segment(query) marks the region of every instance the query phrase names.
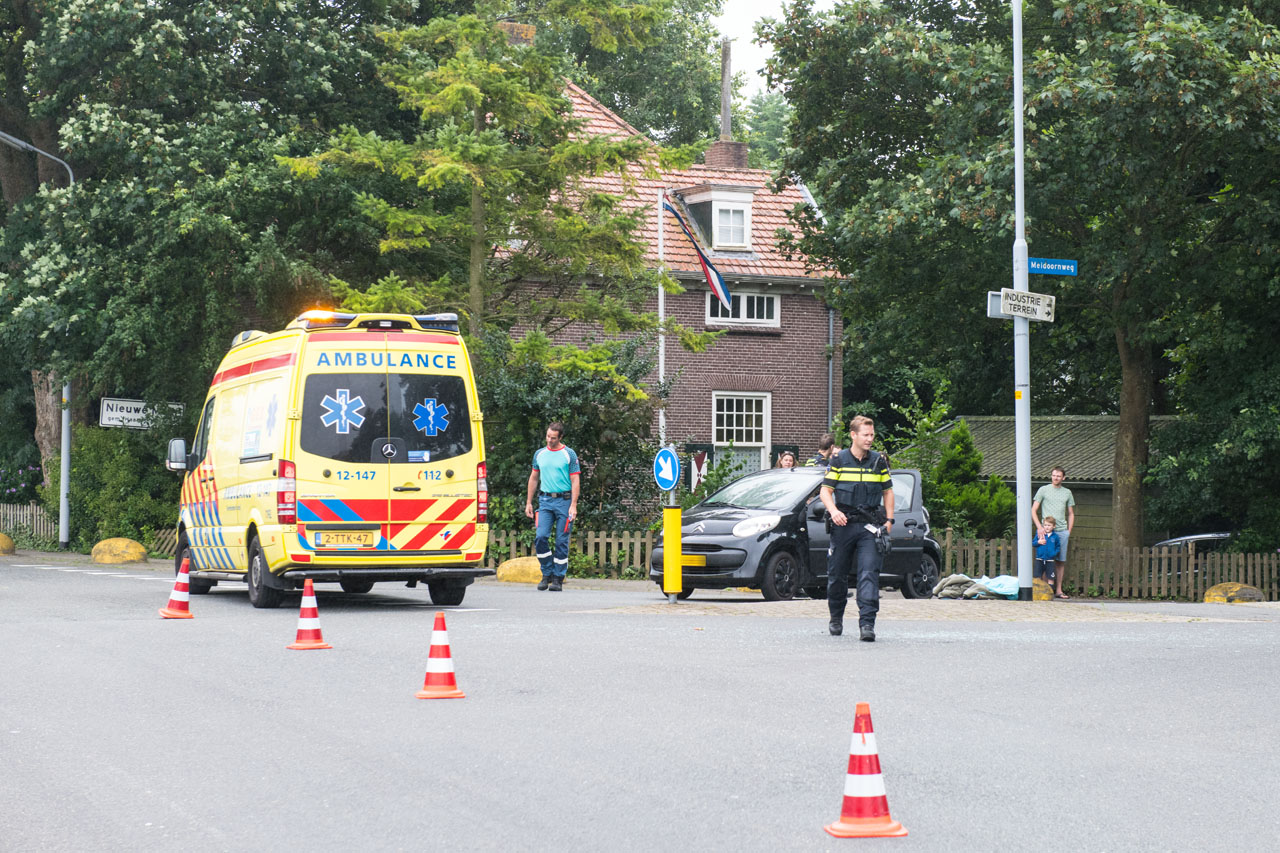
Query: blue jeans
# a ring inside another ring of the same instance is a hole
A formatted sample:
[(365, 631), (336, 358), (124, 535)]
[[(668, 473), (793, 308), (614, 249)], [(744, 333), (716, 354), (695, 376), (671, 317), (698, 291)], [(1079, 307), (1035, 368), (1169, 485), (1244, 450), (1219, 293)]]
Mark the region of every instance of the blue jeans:
[(848, 597), (848, 583), (850, 570), (856, 565), (856, 584), (860, 626), (874, 626), (879, 604), (879, 583), (883, 557), (876, 551), (874, 534), (866, 530), (864, 523), (851, 520), (844, 526), (833, 526), (828, 554), (827, 581), (827, 597), (831, 620), (843, 619)]
[[(565, 578), (568, 566), (568, 554), (571, 523), (568, 517), (570, 498), (552, 498), (540, 496), (538, 509), (536, 513), (536, 530), (535, 551), (538, 558), (543, 576)], [(554, 550), (550, 540), (554, 535)]]

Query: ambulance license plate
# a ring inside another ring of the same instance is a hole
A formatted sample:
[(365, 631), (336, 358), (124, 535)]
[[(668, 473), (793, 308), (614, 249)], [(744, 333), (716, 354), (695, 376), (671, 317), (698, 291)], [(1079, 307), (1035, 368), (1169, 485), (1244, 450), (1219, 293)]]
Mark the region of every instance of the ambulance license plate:
[(373, 548), (376, 544), (376, 531), (370, 530), (362, 531), (316, 531), (315, 536), (316, 547), (342, 548)]

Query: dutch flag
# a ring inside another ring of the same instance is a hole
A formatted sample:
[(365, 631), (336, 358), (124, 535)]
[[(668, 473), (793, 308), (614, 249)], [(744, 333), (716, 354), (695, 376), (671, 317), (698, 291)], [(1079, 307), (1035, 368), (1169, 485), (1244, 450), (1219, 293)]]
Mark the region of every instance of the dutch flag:
[(678, 212), (670, 203), (663, 199), (662, 206), (674, 216), (683, 231), (691, 242), (696, 252), (707, 282), (712, 292), (726, 309), (731, 309), (731, 297), (723, 277), (703, 252), (692, 232)]

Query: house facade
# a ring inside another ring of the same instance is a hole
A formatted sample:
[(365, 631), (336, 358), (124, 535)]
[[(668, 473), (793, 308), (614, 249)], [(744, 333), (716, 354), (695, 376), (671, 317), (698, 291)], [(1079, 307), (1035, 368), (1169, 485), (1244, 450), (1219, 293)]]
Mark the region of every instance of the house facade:
[[(778, 247), (777, 230), (794, 231), (787, 214), (798, 205), (815, 205), (808, 193), (793, 186), (774, 193), (768, 171), (748, 168), (746, 144), (722, 140), (711, 145), (702, 164), (649, 177), (634, 174), (634, 203), (653, 209), (640, 236), (646, 246), (646, 259), (653, 269), (662, 266), (686, 289), (683, 294), (663, 296), (662, 314), (695, 331), (723, 331), (721, 336), (705, 353), (688, 353), (670, 339), (664, 344), (663, 375), (673, 383), (662, 420), (655, 422), (655, 434), (683, 448), (697, 466), (730, 455), (748, 470), (770, 467), (782, 450), (793, 450), (802, 460), (816, 451), (818, 441), (841, 408), (840, 319), (822, 302), (823, 273), (809, 270), (803, 258), (786, 256)], [(639, 135), (637, 131), (575, 85), (567, 90), (576, 117), (586, 120), (584, 132), (605, 135)], [(678, 212), (707, 256), (724, 278), (732, 300), (727, 308), (710, 291), (695, 248), (675, 216), (659, 207), (660, 196)], [(602, 189), (621, 194), (622, 180), (605, 176), (596, 180)], [(656, 292), (645, 309), (660, 311)]]

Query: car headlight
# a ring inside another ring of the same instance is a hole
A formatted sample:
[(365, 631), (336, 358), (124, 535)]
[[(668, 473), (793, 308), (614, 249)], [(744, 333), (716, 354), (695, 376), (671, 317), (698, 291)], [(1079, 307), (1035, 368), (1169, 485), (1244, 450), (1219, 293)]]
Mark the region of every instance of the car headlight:
[(773, 529), (781, 522), (781, 515), (766, 515), (749, 518), (738, 523), (732, 530), (732, 536), (739, 538), (749, 538)]

